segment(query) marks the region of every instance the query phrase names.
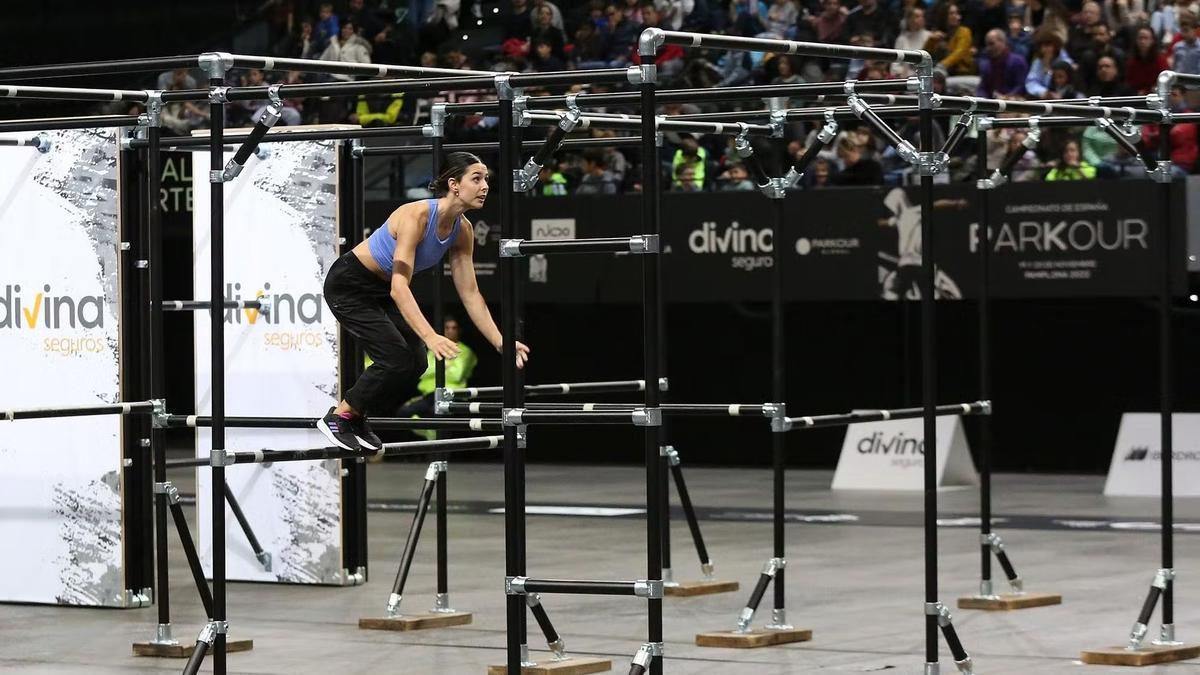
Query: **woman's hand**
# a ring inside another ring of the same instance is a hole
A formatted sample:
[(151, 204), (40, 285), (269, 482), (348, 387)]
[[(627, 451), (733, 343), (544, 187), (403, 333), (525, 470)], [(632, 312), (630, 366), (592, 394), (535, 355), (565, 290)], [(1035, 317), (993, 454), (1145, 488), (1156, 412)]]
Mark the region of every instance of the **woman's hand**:
[(449, 359), (453, 359), (459, 355), (459, 349), (456, 343), (439, 334), (435, 333), (424, 339), (425, 344), (430, 351), (434, 353), (436, 359), (440, 360)]
[(529, 347), (520, 341), (516, 341), (515, 345), (517, 366), (519, 369), (523, 368), (529, 358)]

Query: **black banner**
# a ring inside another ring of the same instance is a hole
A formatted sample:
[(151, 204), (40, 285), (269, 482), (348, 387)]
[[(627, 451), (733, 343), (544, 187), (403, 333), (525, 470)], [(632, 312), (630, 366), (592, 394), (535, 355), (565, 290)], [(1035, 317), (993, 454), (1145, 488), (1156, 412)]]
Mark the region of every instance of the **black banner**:
[[(990, 205), (992, 234), (990, 294), (1002, 298), (1151, 297), (1157, 294), (1162, 233), (1158, 187), (1149, 181), (1088, 182), (1010, 184), (992, 192)], [(785, 299), (792, 301), (917, 299), (922, 229), (918, 188), (851, 188), (790, 193), (783, 205)], [(771, 227), (777, 204), (757, 193), (663, 194), (662, 242), (665, 298), (672, 302), (767, 301), (774, 244)], [(641, 296), (638, 255), (532, 255), (528, 260), (528, 302), (638, 302)], [(521, 199), (518, 210), (522, 237), (542, 240), (640, 235), (640, 198), (634, 195)], [(940, 299), (960, 299), (978, 294), (978, 194), (972, 185), (939, 186), (935, 192), (937, 292)], [(498, 241), (497, 203), (468, 214), (475, 230), (477, 275), (486, 296), (494, 297)], [(1179, 266), (1171, 271), (1180, 290), (1185, 284), (1183, 185), (1175, 185), (1172, 233)], [(367, 205), (368, 223), (382, 223), (397, 204), (373, 201)]]

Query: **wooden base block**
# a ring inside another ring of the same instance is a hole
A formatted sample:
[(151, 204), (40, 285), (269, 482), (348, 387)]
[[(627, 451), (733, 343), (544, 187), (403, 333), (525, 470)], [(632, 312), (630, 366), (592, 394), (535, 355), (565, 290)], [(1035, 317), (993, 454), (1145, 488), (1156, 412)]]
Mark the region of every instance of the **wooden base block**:
[[(611, 660), (588, 657), (569, 657), (562, 660), (552, 660), (538, 662), (531, 666), (524, 666), (521, 670), (522, 675), (584, 675), (592, 673), (608, 672), (613, 669)], [(507, 665), (493, 665), (488, 667), (488, 675), (507, 675)]]
[(468, 612), (451, 612), (447, 613), (436, 613), (413, 615), (404, 615), (396, 617), (364, 618), (359, 620), (359, 628), (364, 629), (399, 631), (406, 631), (432, 629), (463, 625), (472, 623), (472, 614)]
[(1185, 660), (1200, 657), (1200, 645), (1189, 644), (1177, 646), (1149, 646), (1133, 650), (1127, 650), (1122, 647), (1112, 647), (1086, 651), (1081, 652), (1080, 660), (1086, 664), (1130, 666), (1143, 666)]
[[(133, 656), (140, 656), (170, 658), (190, 658), (195, 648), (194, 637), (191, 642), (182, 642), (177, 645), (165, 645), (148, 642), (132, 643)], [(253, 640), (246, 639), (242, 640), (226, 640), (226, 653), (243, 652), (253, 649)]]
[(994, 597), (972, 596), (958, 598), (957, 605), (959, 609), (998, 610), (1015, 610), (1063, 604), (1061, 594), (1041, 593), (1022, 593), (1020, 594), (1000, 594)]
[(737, 581), (702, 580), (698, 581), (684, 581), (664, 588), (665, 596), (686, 597), (739, 591), (740, 587)]
[(746, 632), (728, 631), (713, 632), (697, 634), (695, 640), (695, 644), (701, 647), (744, 648), (755, 648), (790, 643), (808, 641), (812, 639), (812, 631), (807, 629), (774, 630), (760, 629)]

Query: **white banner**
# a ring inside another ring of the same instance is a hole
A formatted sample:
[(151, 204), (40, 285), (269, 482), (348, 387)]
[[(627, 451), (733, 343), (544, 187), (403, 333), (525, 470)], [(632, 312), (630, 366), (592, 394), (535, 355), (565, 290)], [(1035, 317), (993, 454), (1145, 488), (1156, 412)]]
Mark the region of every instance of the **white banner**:
[[(6, 386), (0, 388), (0, 408), (55, 407), (112, 403), (121, 400), (119, 377), (119, 309), (116, 129), (46, 131), (52, 146), (47, 154), (25, 146), (0, 146), (0, 343)], [(0, 422), (0, 539), (5, 551), (0, 557), (0, 600), (92, 606), (127, 607), (123, 561), (121, 432), (119, 415)], [(27, 139), (31, 133), (4, 135)]]
[[(272, 309), (266, 314), (253, 310), (225, 311), (225, 414), (231, 416), (321, 417), (338, 400), (337, 323), (323, 300), (322, 283), (337, 254), (337, 178), (336, 145), (328, 142), (271, 143), (268, 158), (251, 157), (241, 175), (225, 186), (224, 261), (227, 299), (268, 299)], [(316, 584), (343, 584), (342, 565), (340, 462), (332, 460), (232, 466), (226, 470), (227, 480), (265, 552), (271, 556), (269, 571), (256, 557), (231, 510), (226, 506), (227, 570), (228, 579)], [(226, 428), (226, 450), (315, 448), (329, 445), (318, 431)], [(194, 222), (195, 298), (210, 297), (210, 184), (201, 178), (195, 181)], [(195, 322), (197, 415), (211, 414), (211, 348), (209, 312), (197, 312)], [(197, 483), (200, 553), (205, 569), (211, 572), (211, 504), (210, 469), (200, 468)], [(211, 431), (198, 431), (197, 453), (206, 457), (211, 447)], [(193, 154), (194, 166), (209, 166), (209, 154), (201, 151)]]
[[(1160, 496), (1162, 462), (1160, 415), (1152, 413), (1124, 413), (1122, 418), (1103, 494), (1107, 496)], [(1200, 496), (1200, 414), (1188, 413), (1172, 414), (1173, 474), (1173, 491), (1176, 496)]]
[[(831, 489), (919, 491), (923, 489), (924, 461), (923, 419), (914, 419), (859, 423), (848, 426)], [(939, 416), (936, 421), (937, 443), (937, 484), (939, 488), (977, 484), (977, 476), (959, 415)]]

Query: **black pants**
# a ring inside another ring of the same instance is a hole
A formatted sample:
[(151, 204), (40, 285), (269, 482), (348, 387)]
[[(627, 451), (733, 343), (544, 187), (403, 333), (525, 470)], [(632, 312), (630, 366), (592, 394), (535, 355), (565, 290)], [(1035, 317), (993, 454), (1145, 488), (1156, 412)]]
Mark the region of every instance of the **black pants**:
[(368, 270), (352, 251), (339, 258), (332, 266), (324, 284), (324, 299), (341, 325), (356, 339), (373, 361), (353, 386), (343, 397), (352, 408), (364, 414), (391, 415), (410, 394), (427, 366), (426, 347), (408, 326), (391, 297), (389, 284)]

